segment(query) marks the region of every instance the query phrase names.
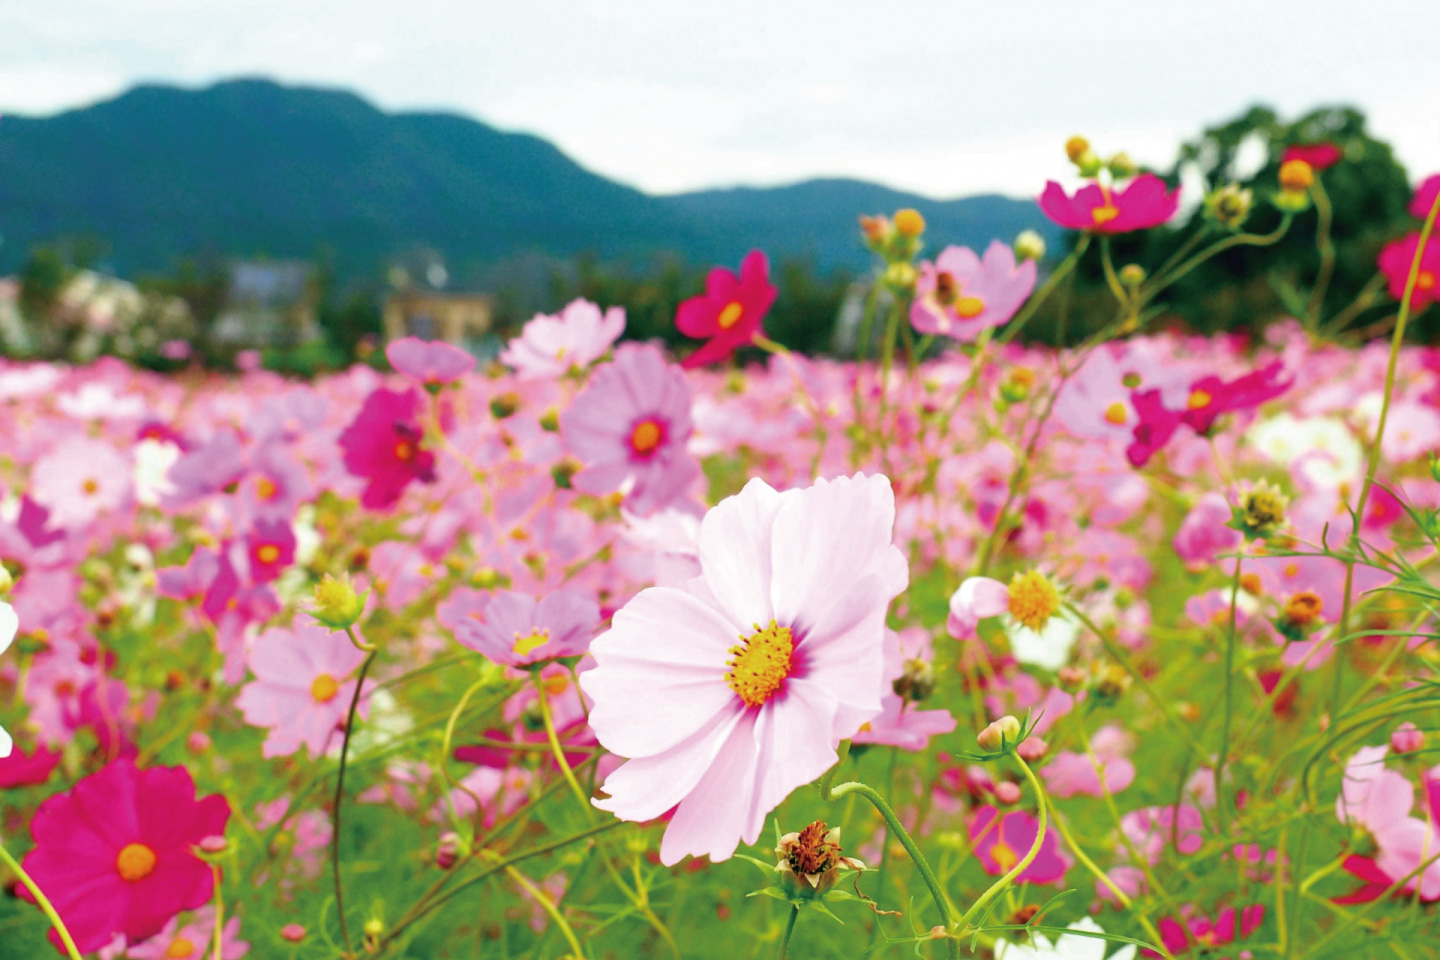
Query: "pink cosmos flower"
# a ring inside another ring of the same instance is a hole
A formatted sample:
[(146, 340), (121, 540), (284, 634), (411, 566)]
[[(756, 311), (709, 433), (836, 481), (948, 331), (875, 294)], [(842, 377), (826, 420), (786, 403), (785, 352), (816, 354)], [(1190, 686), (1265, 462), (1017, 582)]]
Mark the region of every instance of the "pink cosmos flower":
[(725, 268), (713, 268), (708, 275), (705, 293), (682, 302), (677, 311), (676, 324), (681, 333), (693, 338), (708, 338), (708, 342), (700, 346), (683, 361), (683, 367), (692, 368), (727, 359), (737, 348), (751, 342), (756, 335), (763, 336), (762, 321), (779, 292), (768, 280), (768, 260), (763, 252), (754, 249), (743, 259), (739, 276)]
[(258, 519), (247, 538), (246, 556), (249, 562), (250, 579), (256, 583), (268, 583), (277, 579), (282, 571), (295, 561), (296, 541), (293, 528), (288, 521), (279, 520)]
[(406, 486), (413, 480), (431, 484), (436, 479), (434, 453), (421, 447), (423, 432), (417, 420), (423, 400), (413, 389), (402, 393), (381, 388), (374, 391), (367, 397), (358, 415), (339, 437), (339, 443), (344, 455), (344, 465), (350, 473), (367, 481), (361, 500), (365, 507), (379, 510), (388, 509), (398, 501)]
[(1333, 166), (1343, 158), (1343, 153), (1337, 145), (1329, 142), (1322, 142), (1314, 144), (1296, 144), (1289, 146), (1284, 150), (1281, 160), (1282, 165), (1293, 160), (1300, 160), (1305, 162), (1317, 173)]
[(1232, 516), (1232, 508), (1221, 493), (1212, 491), (1203, 495), (1186, 516), (1174, 538), (1173, 545), (1176, 552), (1187, 565), (1203, 567), (1213, 561), (1217, 555), (1235, 550), (1244, 541), (1240, 532), (1228, 526)]
[(1013, 251), (1009, 245), (996, 240), (986, 250), (983, 261), (968, 247), (948, 246), (935, 260), (922, 262), (910, 311), (910, 322), (919, 333), (931, 335), (940, 334), (965, 342), (973, 342), (982, 330), (1003, 325), (1013, 316), (1033, 290), (1036, 276), (1036, 263), (1028, 259), (1017, 267)]
[(51, 522), (63, 527), (84, 526), (101, 515), (118, 511), (129, 500), (131, 489), (131, 464), (109, 444), (77, 436), (67, 441), (36, 462), (31, 477), (31, 495), (37, 503), (49, 509)]
[[(60, 751), (53, 751), (38, 743), (32, 751), (15, 750), (0, 758), (0, 790), (45, 783), (58, 765), (63, 755)], [(0, 730), (0, 752), (8, 743), (8, 736)]]
[(583, 299), (575, 299), (557, 315), (538, 314), (524, 326), (520, 336), (511, 340), (499, 357), (500, 361), (515, 370), (521, 380), (555, 379), (575, 369), (583, 370), (606, 353), (623, 332), (626, 324), (625, 310), (620, 307), (612, 307), (602, 312), (598, 305)]
[[(278, 628), (267, 630), (257, 638), (249, 658), (249, 666), (258, 678), (242, 687), (236, 701), (248, 723), (269, 729), (262, 751), (265, 758), (295, 754), (303, 743), (315, 758), (323, 755), (331, 735), (344, 721), (355, 689), (354, 682), (346, 679), (366, 658), (343, 632), (332, 632), (318, 625), (302, 625), (290, 629)], [(360, 708), (362, 716), (366, 705), (363, 693)]]
[(588, 649), (595, 628), (601, 618), (598, 606), (587, 596), (572, 589), (561, 589), (548, 594), (538, 602), (528, 594), (508, 591), (496, 592), (479, 611), (469, 599), (449, 600), (439, 605), (437, 617), (461, 644), (484, 655), (494, 662), (510, 666), (523, 667), (557, 658), (580, 656)]
[(1403, 775), (1385, 767), (1384, 762), (1389, 750), (1386, 746), (1370, 746), (1359, 749), (1347, 762), (1341, 792), (1336, 801), (1336, 817), (1343, 823), (1361, 825), (1373, 834), (1379, 834), (1408, 816), (1414, 803), (1414, 787)]
[[(215, 908), (207, 906), (194, 912), (187, 924), (181, 926), (177, 917), (170, 920), (159, 934), (138, 945), (128, 947), (124, 955), (135, 960), (206, 960), (213, 957)], [(239, 939), (240, 917), (231, 915), (221, 931), (221, 960), (239, 960), (249, 954), (250, 944)]]
[(1218, 417), (1229, 412), (1252, 409), (1287, 392), (1294, 382), (1294, 377), (1285, 377), (1284, 362), (1277, 361), (1232, 381), (1223, 381), (1218, 376), (1210, 375), (1195, 381), (1191, 386), (1185, 411), (1181, 415), (1181, 420), (1198, 434), (1207, 436)]
[(646, 821), (674, 811), (659, 850), (662, 863), (673, 864), (688, 854), (728, 859), (740, 841), (755, 843), (768, 814), (791, 790), (816, 778), (837, 761), (836, 746), (880, 712), (883, 692), (884, 620), (889, 603), (909, 582), (903, 554), (891, 543), (895, 500), (887, 477), (856, 475), (781, 493), (756, 478), (708, 512), (700, 525), (699, 554), (702, 574), (683, 588), (646, 588), (614, 615), (613, 627), (590, 645), (597, 667), (581, 675), (581, 687), (594, 704), (589, 721), (603, 747), (629, 760), (608, 776), (599, 806), (626, 820)]
[[(986, 804), (978, 810), (968, 829), (974, 853), (986, 873), (996, 877), (1008, 873), (1029, 852), (1039, 832), (1039, 821), (1028, 812), (1021, 810), (1010, 811), (1001, 816), (995, 807)], [(1060, 852), (1056, 833), (1052, 828), (1047, 831), (1035, 858), (1016, 879), (1020, 883), (1051, 883), (1063, 878), (1068, 867)]]
[(1168, 192), (1163, 180), (1148, 172), (1136, 178), (1122, 190), (1090, 184), (1078, 190), (1073, 197), (1067, 195), (1059, 183), (1050, 180), (1038, 200), (1043, 213), (1063, 228), (1103, 234), (1116, 234), (1151, 228), (1167, 222), (1174, 216), (1178, 208), (1180, 188)]
[(389, 343), (385, 350), (386, 357), (392, 367), (398, 372), (428, 387), (454, 382), (473, 370), (476, 364), (476, 358), (465, 350), (443, 341), (427, 341), (414, 337), (408, 337)]
[[(18, 630), (19, 619), (12, 606), (8, 602), (0, 601), (0, 654), (4, 653), (12, 643)], [(13, 747), (12, 739), (2, 726), (0, 728), (0, 759), (9, 757)], [(0, 765), (0, 776), (4, 775), (4, 768)]]
[(691, 433), (691, 389), (682, 370), (667, 363), (659, 349), (649, 344), (624, 344), (617, 351), (613, 362), (597, 369), (590, 382), (560, 417), (561, 433), (566, 445), (586, 466), (572, 477), (574, 489), (600, 496), (626, 487), (625, 506), (638, 514), (647, 515), (683, 497), (701, 469), (685, 448)]
[[(1403, 299), (1409, 276), (1419, 244), (1419, 232), (1412, 232), (1403, 238), (1390, 242), (1382, 248), (1377, 261), (1378, 269), (1386, 276), (1391, 297), (1398, 301)], [(1422, 255), (1411, 299), (1412, 308), (1416, 313), (1440, 297), (1440, 239), (1432, 236)]]
[(1104, 788), (1089, 755), (1070, 751), (1059, 752), (1040, 772), (1051, 794), (1063, 799), (1078, 795), (1102, 797), (1107, 789), (1110, 794), (1120, 793), (1134, 782), (1136, 770), (1127, 755), (1134, 749), (1133, 738), (1119, 727), (1109, 725), (1099, 729), (1093, 737), (1094, 752), (1104, 776)]
[(898, 693), (907, 671), (923, 665), (926, 669), (933, 656), (928, 634), (922, 628), (911, 628), (900, 633), (886, 629), (884, 681), (891, 687), (882, 695), (882, 709), (880, 714), (862, 726), (852, 739), (854, 743), (886, 744), (912, 751), (920, 751), (926, 748), (931, 737), (952, 732), (957, 724), (955, 718), (945, 709), (924, 710)]
[(1410, 214), (1421, 221), (1428, 217), (1430, 209), (1434, 206), (1437, 196), (1440, 196), (1440, 173), (1432, 175), (1422, 182), (1417, 188), (1408, 209)]
[[(132, 943), (157, 935), (177, 912), (203, 907), (214, 892), (211, 868), (193, 854), (193, 847), (208, 836), (223, 836), (230, 809), (224, 798), (216, 794), (197, 800), (191, 775), (182, 767), (156, 767), (141, 771), (130, 760), (116, 761), (40, 805), (30, 826), (36, 847), (25, 857), (24, 866), (51, 901), (83, 954), (100, 949), (121, 933)], [(29, 900), (28, 890), (19, 894)]]
[[(1265, 908), (1261, 903), (1243, 908), (1238, 915), (1239, 923), (1237, 928), (1237, 912), (1234, 907), (1222, 908), (1214, 919), (1191, 909), (1184, 915), (1184, 923), (1168, 917), (1159, 920), (1157, 925), (1166, 949), (1175, 954), (1186, 952), (1193, 946), (1201, 947), (1206, 957), (1215, 957), (1214, 949), (1216, 945), (1233, 943), (1247, 938), (1263, 923)], [(1142, 957), (1159, 957), (1159, 953), (1143, 948)], [(1216, 960), (1230, 960), (1221, 957)]]

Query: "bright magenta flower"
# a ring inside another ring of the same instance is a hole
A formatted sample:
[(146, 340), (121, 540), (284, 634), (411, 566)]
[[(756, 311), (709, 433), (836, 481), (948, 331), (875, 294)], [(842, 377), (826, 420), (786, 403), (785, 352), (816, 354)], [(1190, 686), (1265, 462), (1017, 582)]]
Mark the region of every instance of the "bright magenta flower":
[(581, 676), (581, 686), (593, 703), (589, 721), (603, 747), (628, 760), (604, 781), (608, 797), (595, 803), (625, 820), (650, 820), (674, 811), (659, 851), (662, 862), (672, 865), (688, 854), (726, 860), (741, 842), (756, 843), (767, 816), (792, 790), (817, 778), (837, 760), (836, 746), (879, 713), (884, 691), (884, 615), (909, 580), (904, 557), (892, 543), (895, 501), (887, 478), (856, 475), (781, 493), (756, 478), (707, 513), (698, 536), (701, 575), (682, 588), (646, 588), (614, 615), (613, 627), (590, 645), (597, 666)]
[(1327, 142), (1313, 144), (1297, 144), (1289, 146), (1284, 150), (1281, 160), (1282, 165), (1293, 160), (1305, 161), (1316, 173), (1325, 170), (1339, 162), (1343, 157), (1343, 153), (1337, 145)]
[(982, 330), (1003, 325), (1013, 316), (1033, 290), (1036, 276), (1036, 262), (1027, 259), (1017, 267), (1012, 247), (997, 240), (987, 248), (983, 260), (967, 247), (948, 246), (935, 260), (922, 262), (910, 311), (910, 322), (919, 333), (930, 335), (945, 335), (964, 342), (974, 341)]
[[(323, 756), (332, 735), (344, 721), (355, 689), (355, 682), (347, 679), (366, 657), (343, 632), (333, 632), (319, 625), (308, 624), (289, 629), (273, 628), (258, 636), (249, 657), (249, 666), (257, 679), (243, 686), (236, 700), (248, 723), (270, 730), (261, 751), (266, 758), (293, 754), (304, 744), (315, 757)], [(360, 708), (363, 716), (366, 703), (363, 695)]]
[(683, 361), (683, 367), (690, 368), (724, 360), (738, 348), (751, 342), (756, 335), (763, 336), (762, 321), (779, 292), (768, 280), (768, 261), (763, 252), (754, 249), (743, 259), (739, 276), (725, 268), (712, 268), (707, 278), (705, 293), (682, 302), (678, 308), (676, 322), (679, 331), (692, 338), (708, 338), (708, 342), (698, 348)]
[(428, 387), (456, 381), (475, 368), (476, 358), (466, 351), (443, 341), (426, 341), (411, 336), (389, 343), (385, 351), (387, 360), (395, 370)]
[(1440, 173), (1432, 175), (1422, 182), (1417, 188), (1408, 209), (1411, 215), (1422, 220), (1428, 217), (1430, 211), (1440, 193)]
[(685, 448), (692, 431), (690, 386), (683, 371), (667, 362), (658, 348), (648, 344), (625, 344), (616, 351), (614, 362), (601, 366), (559, 419), (564, 443), (586, 466), (572, 477), (574, 489), (599, 496), (624, 489), (626, 508), (646, 516), (683, 497), (701, 470)]
[(47, 799), (38, 809), (30, 827), (36, 844), (23, 865), (51, 901), (83, 954), (106, 947), (118, 933), (137, 943), (157, 934), (177, 912), (199, 908), (210, 900), (213, 890), (212, 868), (194, 855), (193, 848), (206, 837), (223, 836), (231, 808), (219, 794), (196, 800), (194, 783), (184, 767), (157, 767), (139, 771), (132, 761), (121, 759), (80, 781), (69, 791)]
[[(1233, 907), (1222, 908), (1213, 921), (1206, 915), (1187, 907), (1184, 916), (1184, 923), (1168, 917), (1158, 921), (1157, 925), (1165, 946), (1173, 955), (1186, 952), (1193, 946), (1203, 948), (1205, 957), (1216, 957), (1214, 946), (1232, 943), (1249, 937), (1263, 923), (1265, 907), (1259, 903), (1244, 908), (1238, 913), (1239, 927), (1237, 931), (1237, 910)], [(1143, 948), (1142, 957), (1159, 957), (1159, 953)], [(1227, 956), (1218, 960), (1230, 960)]]
[(1285, 376), (1284, 363), (1277, 360), (1258, 370), (1231, 381), (1223, 381), (1218, 376), (1210, 375), (1195, 381), (1191, 386), (1185, 410), (1181, 415), (1181, 420), (1198, 434), (1208, 434), (1217, 418), (1225, 413), (1254, 408), (1285, 393), (1294, 382), (1294, 378)]
[(561, 657), (573, 657), (585, 654), (600, 618), (599, 607), (590, 598), (574, 590), (562, 589), (549, 593), (538, 603), (532, 595), (508, 591), (496, 592), (479, 610), (469, 597), (456, 597), (441, 604), (437, 612), (440, 623), (451, 630), (458, 642), (500, 664), (522, 667)]
[[(1403, 299), (1409, 276), (1419, 244), (1420, 234), (1413, 231), (1405, 237), (1385, 245), (1378, 257), (1378, 269), (1387, 277), (1389, 294), (1397, 301)], [(1440, 298), (1440, 237), (1432, 236), (1422, 255), (1411, 299), (1412, 310), (1418, 311)]]
[[(1004, 875), (1023, 859), (1034, 843), (1039, 831), (1039, 821), (1027, 811), (1013, 810), (1000, 817), (997, 808), (987, 805), (978, 810), (969, 828), (973, 851), (986, 873), (996, 876)], [(1050, 883), (1063, 878), (1068, 865), (1061, 856), (1056, 832), (1052, 828), (1047, 831), (1035, 858), (1016, 879), (1020, 883)]]
[(1129, 183), (1122, 191), (1092, 183), (1083, 187), (1071, 198), (1057, 182), (1049, 181), (1038, 200), (1041, 209), (1052, 221), (1067, 229), (1104, 234), (1116, 234), (1151, 228), (1165, 223), (1174, 216), (1178, 208), (1180, 188), (1167, 192), (1164, 182), (1153, 174), (1143, 174)]
[(344, 457), (344, 465), (350, 473), (367, 481), (361, 500), (362, 506), (383, 511), (395, 504), (412, 480), (430, 483), (435, 481), (435, 454), (421, 447), (423, 432), (417, 418), (423, 402), (421, 395), (412, 390), (402, 393), (380, 388), (369, 394), (355, 419), (338, 438)]
[(251, 580), (256, 583), (266, 583), (276, 580), (285, 568), (294, 562), (296, 541), (292, 525), (285, 521), (258, 519), (247, 538), (247, 555)]

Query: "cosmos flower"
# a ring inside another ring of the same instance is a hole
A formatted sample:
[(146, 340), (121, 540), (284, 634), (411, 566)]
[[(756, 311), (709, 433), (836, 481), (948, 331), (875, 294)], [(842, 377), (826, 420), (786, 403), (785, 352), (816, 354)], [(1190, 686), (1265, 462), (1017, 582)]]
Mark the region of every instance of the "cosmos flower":
[(740, 347), (763, 335), (762, 321), (779, 292), (768, 280), (768, 261), (763, 251), (753, 250), (743, 259), (739, 276), (725, 268), (713, 268), (707, 276), (706, 293), (683, 301), (677, 311), (676, 324), (681, 333), (693, 338), (707, 338), (707, 342), (699, 347), (683, 361), (683, 367), (692, 368), (724, 360)]
[(475, 368), (476, 358), (465, 350), (443, 341), (427, 341), (414, 337), (407, 337), (392, 342), (386, 346), (385, 355), (391, 366), (397, 371), (429, 388), (456, 381)]
[(36, 502), (50, 510), (50, 521), (62, 527), (84, 526), (102, 515), (119, 511), (131, 497), (131, 464), (108, 443), (75, 436), (35, 462), (31, 478), (31, 494)]
[(910, 311), (910, 320), (915, 329), (922, 334), (949, 336), (963, 342), (974, 341), (982, 330), (999, 326), (1009, 321), (1033, 290), (1036, 276), (1035, 261), (1027, 260), (1017, 266), (1012, 247), (996, 239), (986, 250), (983, 261), (968, 247), (948, 246), (935, 260), (922, 262)]
[(838, 760), (837, 746), (880, 712), (884, 687), (884, 619), (890, 602), (909, 582), (903, 554), (891, 543), (895, 500), (886, 477), (856, 475), (781, 493), (756, 478), (707, 513), (700, 526), (699, 553), (702, 574), (683, 588), (651, 588), (641, 592), (614, 615), (612, 628), (590, 645), (597, 666), (581, 676), (581, 685), (593, 704), (590, 723), (603, 747), (628, 760), (604, 782), (609, 797), (594, 802), (625, 820), (646, 821), (674, 811), (659, 850), (662, 862), (672, 865), (688, 854), (726, 860), (740, 842), (755, 843), (769, 812), (797, 787), (814, 780)]
[(522, 667), (561, 657), (579, 656), (586, 652), (595, 628), (601, 618), (598, 606), (587, 596), (572, 589), (559, 589), (548, 594), (538, 602), (529, 594), (507, 591), (497, 592), (479, 609), (463, 598), (459, 604), (449, 601), (441, 604), (437, 612), (440, 623), (449, 629), (462, 645), (483, 654), (492, 661), (510, 666)]
[(1343, 152), (1336, 144), (1327, 142), (1312, 144), (1295, 144), (1287, 147), (1282, 154), (1281, 164), (1296, 160), (1305, 161), (1316, 173), (1336, 165), (1343, 157)]
[(1436, 173), (1424, 180), (1416, 189), (1408, 209), (1409, 213), (1416, 218), (1422, 220), (1428, 217), (1430, 209), (1434, 206), (1437, 196), (1440, 196), (1440, 173)]
[[(1053, 944), (1042, 934), (1032, 932), (1028, 943), (1012, 943), (998, 939), (994, 949), (995, 960), (1046, 960), (1051, 957), (1057, 960), (1104, 960), (1109, 943), (1100, 936), (1077, 936), (1070, 934), (1061, 934)], [(1104, 934), (1103, 930), (1092, 918), (1086, 917), (1068, 925), (1067, 929), (1092, 934)], [(1109, 960), (1133, 960), (1137, 948), (1133, 945), (1125, 945), (1109, 956)]]
[[(214, 891), (211, 867), (196, 857), (192, 849), (206, 837), (223, 836), (231, 808), (222, 796), (214, 795), (197, 800), (192, 779), (184, 767), (155, 767), (140, 771), (129, 759), (112, 763), (40, 805), (30, 827), (36, 845), (23, 861), (26, 870), (50, 899), (83, 954), (100, 949), (120, 933), (135, 944), (158, 934), (176, 913), (205, 906)], [(30, 900), (27, 889), (19, 893)]]
[(500, 361), (515, 370), (520, 380), (538, 380), (558, 378), (573, 370), (583, 370), (606, 353), (623, 332), (626, 324), (625, 310), (620, 307), (612, 307), (602, 312), (598, 305), (583, 299), (575, 299), (557, 315), (538, 314), (524, 326), (519, 337), (512, 339), (500, 355)]
[[(1027, 811), (1013, 810), (1001, 815), (995, 806), (985, 805), (978, 810), (968, 829), (974, 852), (986, 873), (995, 876), (1005, 875), (1022, 860), (1032, 847), (1039, 832), (1039, 821)], [(1047, 830), (1035, 859), (1015, 878), (1018, 883), (1050, 883), (1063, 878), (1068, 866), (1060, 853), (1056, 832), (1052, 829)]]
[(625, 489), (625, 507), (646, 516), (682, 498), (701, 471), (685, 447), (692, 431), (690, 386), (681, 370), (668, 363), (657, 347), (647, 344), (625, 344), (616, 351), (614, 362), (600, 367), (560, 418), (561, 433), (566, 445), (585, 465), (571, 480), (575, 489), (598, 496)]
[[(16, 612), (9, 603), (0, 600), (0, 654), (4, 653), (12, 643), (18, 630), (19, 621)], [(0, 759), (9, 757), (13, 748), (12, 739), (2, 726), (0, 728)]]
[(1163, 224), (1173, 217), (1178, 209), (1180, 188), (1168, 192), (1163, 180), (1151, 174), (1142, 174), (1121, 190), (1092, 183), (1078, 190), (1071, 198), (1057, 182), (1049, 181), (1038, 200), (1041, 209), (1049, 218), (1063, 228), (1102, 234), (1116, 234), (1151, 228)]
[[(1187, 907), (1183, 918), (1184, 922), (1168, 917), (1159, 920), (1157, 925), (1166, 949), (1175, 954), (1187, 951), (1193, 946), (1203, 948), (1205, 956), (1215, 956), (1215, 946), (1232, 943), (1247, 938), (1263, 923), (1265, 905), (1255, 904), (1238, 911), (1233, 907), (1222, 908), (1213, 920), (1209, 916)], [(1141, 955), (1147, 957), (1159, 957), (1159, 953), (1145, 948)]]
[(371, 509), (381, 510), (393, 507), (411, 481), (430, 483), (435, 481), (435, 454), (421, 447), (423, 432), (417, 419), (422, 402), (421, 395), (412, 390), (401, 393), (381, 388), (374, 391), (368, 396), (356, 418), (339, 437), (346, 470), (367, 482), (360, 503)]
[[(1419, 232), (1411, 232), (1403, 238), (1390, 242), (1383, 247), (1377, 259), (1378, 270), (1386, 276), (1390, 296), (1398, 301), (1403, 299), (1420, 240)], [(1411, 298), (1411, 309), (1418, 312), (1440, 297), (1440, 237), (1431, 236), (1422, 255)]]
[[(265, 758), (294, 754), (303, 744), (315, 758), (323, 755), (331, 736), (344, 721), (355, 689), (354, 681), (346, 680), (366, 658), (344, 632), (334, 632), (317, 625), (307, 624), (288, 629), (275, 627), (259, 635), (249, 656), (249, 668), (257, 677), (242, 688), (236, 700), (248, 724), (269, 729), (262, 751)], [(366, 697), (362, 696), (360, 710), (364, 713)]]
[[(207, 906), (195, 911), (184, 926), (180, 924), (178, 917), (170, 919), (160, 933), (140, 944), (129, 946), (124, 954), (133, 960), (206, 960), (213, 956), (215, 908)], [(221, 932), (221, 960), (239, 960), (249, 954), (250, 944), (239, 939), (240, 917), (230, 915)]]
[(964, 581), (950, 599), (947, 628), (952, 637), (962, 640), (973, 638), (980, 619), (1003, 616), (1006, 633), (1017, 661), (1055, 671), (1066, 664), (1078, 633), (1078, 624), (1061, 610), (1062, 599), (1058, 590), (1044, 574), (1035, 569), (1024, 573), (1015, 573), (1008, 585), (987, 577), (971, 577)]

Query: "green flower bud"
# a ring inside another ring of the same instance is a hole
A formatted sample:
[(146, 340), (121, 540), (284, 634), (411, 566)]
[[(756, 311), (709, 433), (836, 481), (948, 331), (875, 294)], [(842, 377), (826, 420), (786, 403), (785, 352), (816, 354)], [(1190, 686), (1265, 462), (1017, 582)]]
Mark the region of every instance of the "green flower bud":
[(315, 605), (309, 613), (316, 621), (333, 629), (345, 629), (354, 625), (363, 612), (365, 595), (358, 595), (347, 576), (337, 579), (327, 573), (314, 590)]

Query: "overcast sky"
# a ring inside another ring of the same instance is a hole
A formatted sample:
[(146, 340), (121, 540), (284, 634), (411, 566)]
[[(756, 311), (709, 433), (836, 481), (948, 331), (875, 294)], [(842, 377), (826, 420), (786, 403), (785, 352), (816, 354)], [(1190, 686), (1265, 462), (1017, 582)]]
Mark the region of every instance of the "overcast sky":
[(1016, 2), (847, 2), (636, 0), (549, 2), (545, 0), (0, 0), (0, 111), (41, 115), (111, 97), (139, 80), (198, 85), (243, 74), (353, 89), (387, 109), (445, 108), (509, 129), (539, 133), (597, 172), (655, 193), (737, 184), (776, 184), (819, 175), (852, 175), (942, 198), (988, 191), (1029, 196), (1066, 168), (1060, 145), (1070, 133), (1086, 133), (1103, 154), (1123, 147), (1145, 163), (1168, 164), (1179, 141), (1261, 99), (1292, 115), (1322, 103), (1358, 103), (1417, 178), (1440, 169), (1440, 1), (1370, 0), (1357, 4), (1306, 0), (1211, 0), (1205, 3), (1020, 0)]

